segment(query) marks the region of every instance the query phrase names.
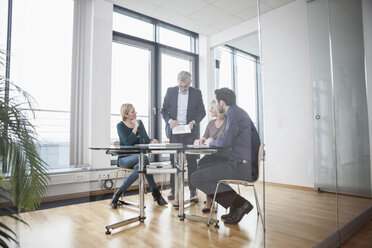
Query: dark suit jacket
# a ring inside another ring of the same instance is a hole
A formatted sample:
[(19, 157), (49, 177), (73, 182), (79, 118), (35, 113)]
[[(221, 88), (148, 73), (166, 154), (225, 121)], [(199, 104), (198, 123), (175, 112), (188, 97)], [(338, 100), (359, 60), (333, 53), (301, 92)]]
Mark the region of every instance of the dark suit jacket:
[[(192, 87), (189, 87), (189, 94), (187, 110), (187, 123), (194, 120), (195, 124), (194, 128), (192, 129), (192, 133), (195, 139), (199, 138), (200, 132), (199, 124), (206, 114), (205, 108), (203, 102), (201, 91)], [(166, 94), (164, 98), (162, 110), (162, 116), (166, 123), (165, 131), (168, 138), (172, 135), (171, 130), (168, 122), (170, 119), (177, 120), (178, 98), (179, 88), (180, 87), (177, 86), (168, 88)]]
[(219, 139), (211, 141), (209, 146), (225, 147), (229, 147), (229, 159), (232, 161), (240, 161), (244, 160), (248, 162), (249, 165), (252, 165), (251, 173), (247, 179), (249, 181), (253, 181), (257, 179), (258, 175), (258, 168), (257, 164), (258, 160), (258, 154), (260, 143), (260, 139), (257, 130), (247, 112), (242, 109), (234, 104), (227, 110), (226, 115), (226, 127), (222, 135)]

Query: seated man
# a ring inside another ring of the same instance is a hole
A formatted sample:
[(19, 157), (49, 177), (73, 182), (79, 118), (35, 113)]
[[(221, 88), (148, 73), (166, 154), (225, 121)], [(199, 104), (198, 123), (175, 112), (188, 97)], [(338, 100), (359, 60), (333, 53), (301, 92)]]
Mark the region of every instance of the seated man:
[[(210, 138), (205, 142), (211, 146), (222, 147), (227, 147), (229, 151), (228, 160), (215, 162), (204, 166), (193, 173), (190, 180), (193, 185), (211, 197), (213, 197), (218, 180), (229, 179), (251, 181), (256, 180), (258, 175), (257, 158), (260, 142), (259, 136), (255, 127), (248, 114), (242, 109), (236, 105), (236, 96), (234, 92), (227, 88), (222, 88), (215, 91), (217, 101), (221, 107), (225, 110), (226, 116), (226, 125), (225, 130), (220, 138), (215, 140)], [(225, 208), (231, 208), (228, 214), (221, 216), (226, 224), (237, 224), (243, 218), (244, 214), (248, 214), (253, 208), (252, 204), (247, 200), (239, 195), (228, 185), (221, 184), (216, 195), (216, 201)]]

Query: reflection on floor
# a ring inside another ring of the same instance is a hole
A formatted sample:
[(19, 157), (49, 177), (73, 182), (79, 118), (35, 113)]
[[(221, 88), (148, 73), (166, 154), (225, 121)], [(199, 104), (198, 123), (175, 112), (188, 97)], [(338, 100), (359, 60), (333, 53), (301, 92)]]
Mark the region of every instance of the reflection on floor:
[[(142, 223), (136, 222), (122, 228), (113, 230), (111, 235), (105, 235), (105, 226), (121, 220), (137, 216), (139, 211), (123, 207), (116, 209), (110, 209), (109, 204), (110, 200), (105, 200), (78, 204), (20, 214), (31, 227), (20, 224), (15, 224), (13, 220), (0, 218), (15, 229), (20, 241), (20, 247), (162, 247), (264, 247), (263, 229), (255, 209), (236, 226), (225, 225), (222, 221), (219, 229), (212, 227), (207, 228), (204, 224), (188, 220), (180, 221), (177, 216), (178, 212), (169, 205), (165, 207), (158, 206), (152, 200), (151, 194), (146, 194), (146, 220)], [(334, 194), (328, 193), (318, 193), (312, 190), (285, 187), (272, 184), (266, 184), (266, 247), (311, 247), (336, 230), (337, 224), (336, 198)], [(370, 199), (343, 196), (339, 203), (344, 209), (338, 213), (349, 213), (341, 217), (347, 220), (372, 204)], [(199, 193), (200, 202), (185, 209), (187, 213), (202, 215), (204, 195)], [(251, 189), (241, 189), (242, 195), (247, 197), (254, 205), (254, 197)], [(257, 188), (261, 204), (263, 187), (259, 184)], [(138, 201), (138, 195), (125, 197), (130, 201)], [(218, 217), (226, 212), (223, 208), (219, 207)], [(164, 191), (163, 196), (167, 195), (169, 191)]]

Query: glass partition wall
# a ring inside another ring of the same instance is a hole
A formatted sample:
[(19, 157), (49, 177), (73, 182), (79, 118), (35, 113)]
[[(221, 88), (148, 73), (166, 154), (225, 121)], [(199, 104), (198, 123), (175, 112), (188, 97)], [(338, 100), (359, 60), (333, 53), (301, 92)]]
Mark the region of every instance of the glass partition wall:
[(368, 108), (366, 89), (364, 45), (363, 29), (368, 28), (368, 25), (363, 26), (362, 9), (362, 0), (353, 1), (316, 0), (308, 3), (311, 67), (313, 90), (315, 154), (315, 187), (323, 194), (332, 194), (336, 197), (335, 210), (332, 216), (338, 230), (334, 235), (335, 242), (341, 244), (352, 234), (345, 225), (372, 206), (371, 191), (370, 143), (369, 139)]
[(352, 4), (348, 1), (342, 0), (338, 1), (332, 0), (328, 0), (330, 37), (331, 39), (331, 56), (332, 64), (334, 112), (336, 148), (336, 164), (338, 199), (338, 227), (341, 228), (340, 235), (340, 241), (343, 242), (349, 235), (342, 228), (362, 212), (372, 206), (371, 193), (371, 172), (368, 121), (368, 112), (366, 88), (363, 29), (368, 28), (368, 24), (363, 25), (362, 12), (362, 0), (353, 1)]
[[(265, 151), (265, 146), (263, 126), (263, 106), (260, 57), (260, 45), (258, 30), (260, 29), (258, 19), (259, 8), (260, 0), (251, 2), (243, 7), (248, 10), (241, 12), (248, 16), (250, 14), (250, 20), (256, 26), (251, 33), (247, 33), (247, 30), (242, 30), (242, 34), (214, 45), (211, 50), (213, 57), (211, 65), (213, 69), (212, 81), (209, 85), (212, 89), (217, 89), (226, 87), (233, 90), (236, 95), (236, 104), (241, 108), (248, 113), (259, 133), (261, 142)], [(266, 247), (265, 240), (265, 220), (266, 216), (265, 211), (265, 168), (264, 151), (261, 158), (259, 170), (259, 179), (254, 183), (257, 194), (257, 202), (252, 187), (247, 187), (232, 185), (235, 190), (240, 192), (242, 196), (251, 202), (254, 207), (253, 210), (240, 221), (238, 226), (220, 224), (219, 233), (229, 232), (230, 233), (237, 231), (238, 238), (245, 241), (239, 244), (248, 247)], [(211, 92), (212, 98), (204, 102), (206, 109), (210, 109), (210, 102), (214, 97), (214, 90)], [(219, 208), (218, 216), (225, 214), (224, 209)], [(258, 215), (258, 208), (260, 208), (262, 216)]]

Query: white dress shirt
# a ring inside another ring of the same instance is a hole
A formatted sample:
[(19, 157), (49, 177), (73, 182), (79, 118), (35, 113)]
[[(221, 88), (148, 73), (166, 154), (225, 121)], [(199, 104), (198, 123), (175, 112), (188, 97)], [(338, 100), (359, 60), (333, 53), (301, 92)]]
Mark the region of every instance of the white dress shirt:
[(189, 90), (185, 91), (187, 92), (181, 92), (179, 89), (178, 96), (178, 100), (177, 117), (177, 121), (179, 125), (183, 125), (187, 124), (187, 108), (188, 104)]

